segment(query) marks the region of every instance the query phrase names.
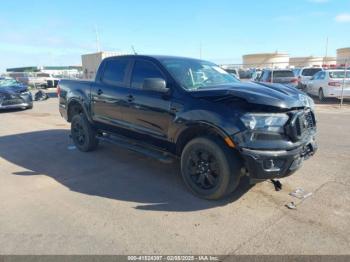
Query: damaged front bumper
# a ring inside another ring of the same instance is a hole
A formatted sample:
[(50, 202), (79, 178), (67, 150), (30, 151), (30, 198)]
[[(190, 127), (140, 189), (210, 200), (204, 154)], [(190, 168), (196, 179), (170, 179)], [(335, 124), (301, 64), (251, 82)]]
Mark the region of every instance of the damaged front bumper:
[(25, 108), (29, 108), (33, 107), (33, 98), (31, 93), (30, 92), (26, 92), (18, 95), (13, 95), (9, 97), (0, 97), (0, 109), (12, 109)]
[(241, 154), (243, 158), (251, 180), (263, 180), (276, 178), (280, 178), (288, 176), (292, 174), (302, 166), (303, 161), (307, 159), (311, 156), (316, 152), (318, 147), (314, 137), (313, 137), (298, 147), (289, 151), (285, 150), (272, 151), (241, 148)]

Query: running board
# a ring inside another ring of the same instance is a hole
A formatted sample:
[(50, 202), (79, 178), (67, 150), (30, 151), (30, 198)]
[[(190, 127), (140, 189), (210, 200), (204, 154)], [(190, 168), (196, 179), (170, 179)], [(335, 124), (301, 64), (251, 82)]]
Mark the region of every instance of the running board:
[(112, 134), (105, 133), (102, 135), (97, 136), (97, 137), (100, 141), (104, 141), (121, 147), (135, 152), (140, 153), (148, 157), (156, 159), (161, 162), (169, 164), (173, 162), (175, 158), (175, 156), (169, 153), (160, 150), (138, 141), (127, 138), (123, 136)]

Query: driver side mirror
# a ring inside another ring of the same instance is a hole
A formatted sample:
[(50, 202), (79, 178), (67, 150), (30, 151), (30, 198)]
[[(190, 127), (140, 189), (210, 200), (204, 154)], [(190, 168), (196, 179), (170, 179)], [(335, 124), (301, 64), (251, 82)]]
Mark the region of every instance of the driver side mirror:
[(166, 82), (164, 79), (160, 78), (145, 78), (143, 82), (142, 90), (154, 91), (162, 93), (164, 93), (168, 92), (169, 89), (166, 86)]

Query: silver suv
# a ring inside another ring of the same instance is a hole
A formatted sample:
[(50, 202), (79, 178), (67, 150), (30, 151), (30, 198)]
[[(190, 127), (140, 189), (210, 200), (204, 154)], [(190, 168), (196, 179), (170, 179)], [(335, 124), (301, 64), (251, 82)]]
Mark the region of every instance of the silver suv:
[(297, 78), (298, 82), (297, 88), (305, 90), (303, 89), (305, 89), (307, 85), (309, 80), (317, 73), (320, 71), (323, 71), (323, 69), (318, 67), (306, 67), (304, 68), (298, 68), (293, 70), (294, 73)]

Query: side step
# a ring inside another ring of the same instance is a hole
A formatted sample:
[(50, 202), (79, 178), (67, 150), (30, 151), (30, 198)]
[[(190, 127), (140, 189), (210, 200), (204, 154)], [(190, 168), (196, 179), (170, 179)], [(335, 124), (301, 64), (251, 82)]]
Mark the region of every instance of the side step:
[(96, 136), (100, 141), (104, 141), (110, 143), (111, 143), (129, 150), (140, 153), (148, 157), (150, 157), (156, 159), (161, 162), (164, 163), (170, 164), (170, 163), (174, 162), (175, 156), (167, 152), (162, 151), (147, 144), (118, 135), (113, 134), (103, 133), (103, 135)]

